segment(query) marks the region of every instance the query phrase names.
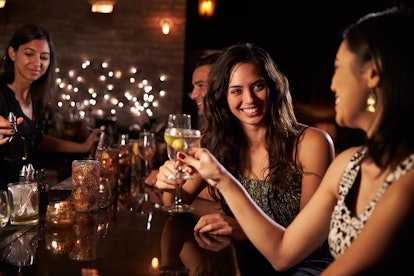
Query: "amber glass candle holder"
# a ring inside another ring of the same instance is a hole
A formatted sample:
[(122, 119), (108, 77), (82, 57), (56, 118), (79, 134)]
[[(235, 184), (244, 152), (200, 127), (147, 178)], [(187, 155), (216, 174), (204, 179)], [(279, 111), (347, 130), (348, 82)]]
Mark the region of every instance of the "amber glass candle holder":
[(95, 160), (74, 160), (72, 163), (72, 198), (74, 206), (76, 212), (93, 212), (99, 210), (99, 189), (100, 175), (101, 165), (99, 161)]
[(53, 201), (48, 204), (46, 214), (46, 220), (47, 224), (53, 228), (60, 229), (65, 229), (71, 227), (74, 223), (76, 215), (72, 202), (68, 201)]

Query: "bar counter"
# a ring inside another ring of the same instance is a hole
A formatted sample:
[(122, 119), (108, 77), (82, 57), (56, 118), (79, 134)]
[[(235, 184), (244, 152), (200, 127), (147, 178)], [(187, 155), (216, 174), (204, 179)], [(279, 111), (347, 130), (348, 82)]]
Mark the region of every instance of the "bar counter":
[[(218, 204), (198, 198), (193, 204), (194, 209), (191, 214), (171, 215), (161, 209), (160, 191), (148, 186), (145, 190), (149, 196), (150, 209), (144, 208), (139, 204), (137, 195), (132, 192), (126, 195), (116, 193), (109, 207), (94, 213), (77, 213), (74, 225), (66, 229), (56, 229), (47, 224), (44, 214), (36, 225), (18, 226), (7, 225), (2, 231), (0, 237), (0, 275), (72, 275), (92, 275), (97, 276), (116, 275), (270, 275), (275, 273), (268, 263), (248, 241), (234, 241), (228, 236), (220, 236), (202, 235), (192, 230), (199, 216), (206, 212), (219, 209)], [(60, 183), (61, 188), (49, 190), (49, 200), (64, 200), (70, 196), (70, 191), (65, 188), (68, 181)]]

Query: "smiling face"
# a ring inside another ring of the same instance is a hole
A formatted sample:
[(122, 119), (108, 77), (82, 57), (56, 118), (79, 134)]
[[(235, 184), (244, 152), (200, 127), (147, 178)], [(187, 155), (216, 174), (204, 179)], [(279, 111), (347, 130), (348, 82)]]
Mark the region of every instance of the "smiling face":
[(227, 101), (230, 109), (234, 116), (238, 118), (241, 123), (245, 125), (260, 125), (264, 124), (264, 118), (269, 108), (269, 88), (260, 71), (253, 63), (239, 63), (234, 66), (231, 72), (227, 95)]
[(14, 62), (15, 81), (30, 82), (35, 81), (45, 74), (50, 64), (50, 50), (48, 42), (45, 40), (33, 40), (25, 44), (20, 45), (16, 51), (11, 47), (8, 49), (11, 60)]
[(356, 55), (349, 50), (345, 41), (339, 47), (335, 60), (335, 71), (331, 83), (331, 89), (335, 94), (335, 101), (336, 121), (339, 126), (354, 128), (358, 128), (366, 131), (368, 135), (374, 129), (376, 121), (378, 120), (381, 113), (381, 96), (378, 89), (376, 94), (377, 100), (375, 113), (371, 113), (366, 110), (368, 93), (375, 90), (379, 82), (379, 78), (373, 62), (369, 61), (362, 65), (358, 64), (356, 60)]
[(207, 91), (207, 88), (208, 76), (211, 69), (212, 65), (203, 65), (194, 69), (192, 76), (192, 81), (193, 89), (190, 95), (190, 98), (196, 102), (198, 110), (198, 115), (202, 115), (204, 111), (204, 108), (203, 99)]

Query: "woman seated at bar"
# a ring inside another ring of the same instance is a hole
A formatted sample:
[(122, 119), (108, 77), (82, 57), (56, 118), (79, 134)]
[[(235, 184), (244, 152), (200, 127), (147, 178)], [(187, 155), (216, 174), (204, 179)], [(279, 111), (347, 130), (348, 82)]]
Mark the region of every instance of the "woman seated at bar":
[[(304, 208), (288, 226), (282, 225), (269, 218), (250, 197), (240, 181), (232, 175), (232, 167), (226, 168), (207, 149), (194, 149), (190, 157), (180, 152), (178, 158), (196, 170), (212, 186), (218, 189), (249, 239), (277, 270), (286, 270), (302, 261), (328, 239), (331, 253), (335, 259), (321, 275), (414, 275), (413, 257), (414, 253), (414, 144), (414, 121), (407, 118), (414, 118), (414, 80), (413, 76), (414, 68), (414, 18), (410, 11), (402, 7), (394, 7), (380, 12), (368, 14), (346, 28), (335, 58), (335, 69), (330, 86), (335, 95), (336, 122), (341, 126), (364, 130), (366, 134), (365, 145), (345, 150), (332, 162), (315, 194)], [(222, 228), (201, 217), (194, 231), (222, 234)]]
[[(307, 203), (319, 185), (326, 170), (334, 157), (334, 149), (332, 140), (326, 132), (297, 122), (294, 113), (288, 80), (278, 68), (268, 52), (255, 45), (247, 43), (240, 43), (223, 49), (210, 71), (208, 89), (204, 99), (204, 123), (202, 130), (201, 144), (210, 150), (242, 184), (259, 207), (271, 218), (286, 227)], [(230, 235), (239, 240), (247, 238), (244, 232), (228, 207), (226, 201), (214, 187), (209, 187), (211, 199), (221, 202), (224, 213), (213, 210), (208, 214), (202, 216), (201, 220), (208, 223), (214, 233)], [(174, 195), (169, 192), (176, 186), (176, 182), (167, 178), (174, 170), (173, 164), (167, 161), (160, 169), (155, 186), (166, 191), (163, 195), (164, 204), (171, 204)], [(193, 175), (194, 180), (187, 181), (183, 186), (183, 199), (191, 203), (199, 193), (207, 184), (197, 175)], [(317, 275), (328, 264), (331, 257), (328, 251), (322, 249), (309, 258), (318, 260), (318, 264), (308, 270)]]

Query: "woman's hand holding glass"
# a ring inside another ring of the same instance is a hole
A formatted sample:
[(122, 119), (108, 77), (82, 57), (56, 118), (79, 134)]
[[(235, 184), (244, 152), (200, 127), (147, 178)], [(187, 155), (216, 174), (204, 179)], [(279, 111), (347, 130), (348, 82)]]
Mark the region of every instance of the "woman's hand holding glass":
[[(197, 145), (201, 137), (201, 132), (195, 129), (191, 129), (191, 119), (190, 115), (184, 114), (169, 114), (168, 126), (164, 133), (164, 139), (167, 145), (167, 151), (170, 161), (176, 164), (176, 157), (178, 152), (187, 152), (190, 147)], [(174, 204), (165, 206), (163, 206), (163, 209), (169, 212), (176, 213), (189, 212), (192, 208), (188, 205), (181, 203), (181, 190), (182, 186), (186, 180), (191, 179), (191, 177), (185, 172), (179, 163), (176, 172), (168, 176), (169, 179), (176, 180), (176, 192)]]
[[(164, 133), (164, 139), (167, 145), (167, 153), (169, 158), (172, 162), (176, 162), (176, 155), (179, 150), (185, 150), (184, 148), (185, 146), (183, 138), (183, 133), (184, 129), (191, 129), (191, 116), (187, 114), (169, 114), (167, 125), (167, 128)], [(183, 172), (180, 166), (175, 173), (169, 176), (172, 179), (182, 179)]]
[(238, 182), (226, 169), (206, 148), (192, 148), (186, 153), (181, 153), (177, 155), (178, 162), (185, 164), (184, 169), (187, 173), (192, 174), (198, 172), (204, 180), (206, 180), (208, 184), (214, 187), (220, 188), (218, 184), (223, 178), (227, 178), (237, 183)]
[(173, 174), (175, 174), (176, 169), (175, 164), (169, 160), (166, 160), (163, 165), (159, 167), (159, 170), (157, 175), (157, 179), (155, 183), (155, 186), (159, 189), (164, 190), (162, 191), (174, 192), (176, 188), (177, 184), (177, 182), (175, 179), (171, 179), (169, 176)]
[[(189, 148), (193, 147), (193, 146), (197, 145), (201, 137), (201, 133), (199, 130), (193, 129), (169, 128), (165, 130), (164, 137), (167, 144), (167, 148), (169, 159), (173, 162), (177, 162), (176, 155), (180, 152), (187, 152)], [(179, 162), (178, 165), (177, 170), (175, 174), (169, 176), (170, 179), (178, 179), (187, 180), (192, 178), (183, 170), (183, 168)]]

